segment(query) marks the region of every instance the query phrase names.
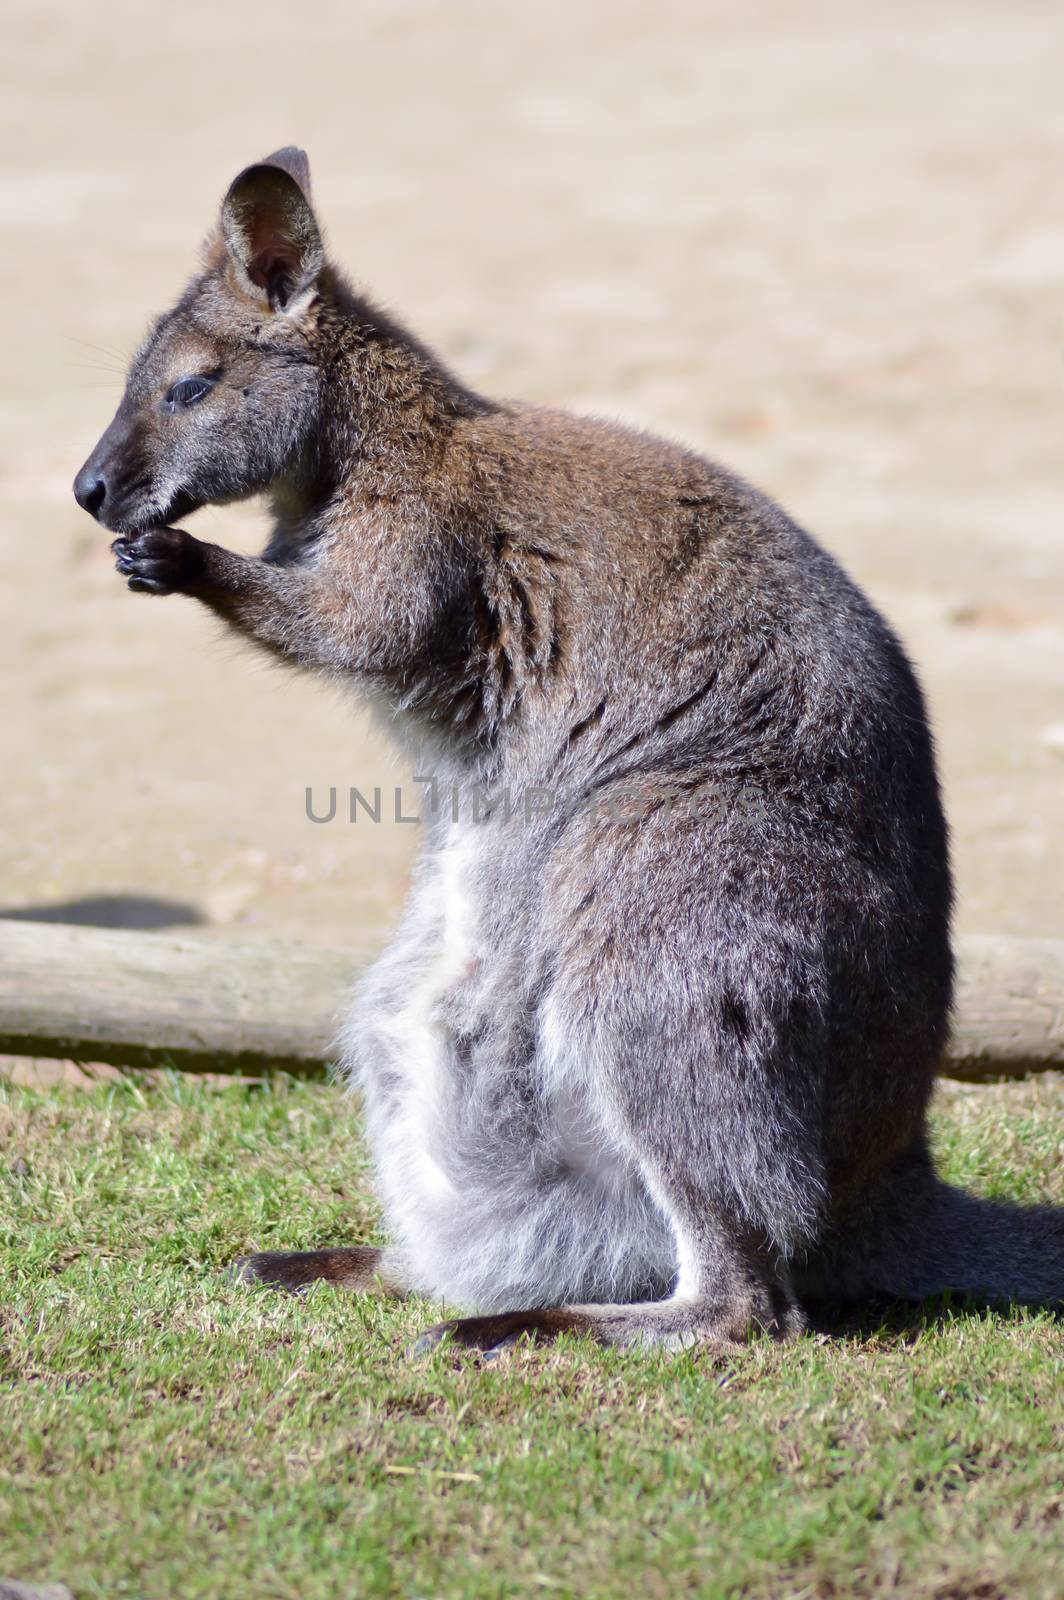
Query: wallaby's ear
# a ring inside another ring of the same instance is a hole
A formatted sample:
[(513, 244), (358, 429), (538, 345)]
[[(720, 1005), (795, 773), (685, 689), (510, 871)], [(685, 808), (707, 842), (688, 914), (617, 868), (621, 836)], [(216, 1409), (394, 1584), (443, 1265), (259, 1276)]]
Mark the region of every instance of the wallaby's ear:
[(241, 172), (230, 187), (222, 204), (221, 223), (224, 240), (245, 288), (265, 294), (273, 310), (293, 311), (314, 283), (324, 264), (324, 248), (309, 198), (309, 166), (305, 153), (290, 146)]

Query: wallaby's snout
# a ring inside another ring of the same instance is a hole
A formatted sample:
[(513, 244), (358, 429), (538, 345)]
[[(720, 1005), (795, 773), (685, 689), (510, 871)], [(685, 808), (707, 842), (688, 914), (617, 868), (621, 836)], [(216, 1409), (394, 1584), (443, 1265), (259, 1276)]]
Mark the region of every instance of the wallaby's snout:
[(198, 481), (202, 476), (184, 441), (165, 430), (162, 412), (167, 402), (138, 393), (136, 364), (126, 393), (116, 415), (75, 477), (73, 491), (77, 504), (113, 533), (126, 534), (181, 518), (205, 503), (210, 494), (202, 492)]
[(164, 425), (167, 401), (145, 391), (143, 378), (147, 364), (142, 356), (135, 364), (126, 393), (116, 415), (73, 480), (73, 494), (79, 506), (112, 532), (128, 533), (184, 516), (205, 502), (207, 495), (196, 492), (196, 462), (188, 456), (187, 443), (172, 430), (168, 436)]
[(75, 477), (72, 491), (79, 506), (107, 527), (114, 527), (113, 517), (128, 499), (128, 485), (140, 475), (127, 471), (123, 462), (126, 430), (122, 423), (121, 410), (103, 435)]
[(107, 494), (106, 478), (96, 467), (94, 458), (90, 457), (75, 478), (73, 489), (77, 503), (92, 516), (99, 519)]

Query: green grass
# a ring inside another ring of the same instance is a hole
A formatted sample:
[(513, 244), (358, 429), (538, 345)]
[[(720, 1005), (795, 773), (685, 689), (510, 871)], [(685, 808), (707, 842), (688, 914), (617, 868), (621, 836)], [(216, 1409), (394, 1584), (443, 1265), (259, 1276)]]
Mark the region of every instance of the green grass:
[[(416, 1364), (403, 1349), (434, 1308), (353, 1298), (319, 1287), (299, 1301), (230, 1285), (218, 1269), (242, 1250), (373, 1238), (377, 1219), (355, 1117), (336, 1089), (320, 1085), (216, 1086), (175, 1078), (40, 1092), (0, 1085), (0, 1235), (4, 1289), (0, 1328), (0, 1576), (67, 1582), (76, 1596), (315, 1600), (366, 1596), (479, 1597), (542, 1595), (617, 1597), (937, 1596), (944, 1600), (1059, 1596), (1064, 1502), (1060, 1325), (1040, 1313), (985, 1315), (950, 1307), (809, 1335), (788, 1349), (761, 1340), (726, 1355), (638, 1356), (567, 1343), (487, 1366), (444, 1352)], [(1063, 1199), (1064, 1086), (1055, 1083), (949, 1092), (938, 1114), (939, 1141), (949, 1174), (992, 1193)]]

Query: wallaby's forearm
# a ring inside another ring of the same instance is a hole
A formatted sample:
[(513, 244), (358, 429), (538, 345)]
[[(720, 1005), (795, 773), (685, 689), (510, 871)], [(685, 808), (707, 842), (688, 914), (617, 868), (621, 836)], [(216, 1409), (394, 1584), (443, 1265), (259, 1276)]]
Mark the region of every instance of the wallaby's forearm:
[(295, 566), (276, 565), (256, 557), (237, 554), (217, 545), (202, 545), (202, 574), (187, 592), (242, 635), (287, 661), (311, 668), (353, 672), (365, 669), (366, 662), (359, 648), (357, 620), (339, 604), (336, 592), (328, 593), (314, 571)]
[(388, 619), (372, 617), (369, 607), (361, 605), (353, 585), (340, 583), (332, 568), (277, 564), (202, 541), (180, 528), (156, 528), (113, 542), (119, 570), (126, 575), (131, 589), (159, 594), (183, 593), (198, 600), (235, 630), (285, 660), (314, 669), (352, 673), (380, 671), (397, 642)]

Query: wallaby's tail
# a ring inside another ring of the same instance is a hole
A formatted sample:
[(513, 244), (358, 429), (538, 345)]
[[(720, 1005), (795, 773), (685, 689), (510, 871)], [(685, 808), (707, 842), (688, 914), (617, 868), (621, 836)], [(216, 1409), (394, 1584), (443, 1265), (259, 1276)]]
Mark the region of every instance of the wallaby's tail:
[(797, 1279), (813, 1298), (859, 1299), (876, 1293), (914, 1301), (952, 1290), (983, 1303), (1064, 1306), (1064, 1209), (1046, 1205), (1023, 1206), (979, 1198), (938, 1180), (922, 1152), (906, 1160), (829, 1241)]

